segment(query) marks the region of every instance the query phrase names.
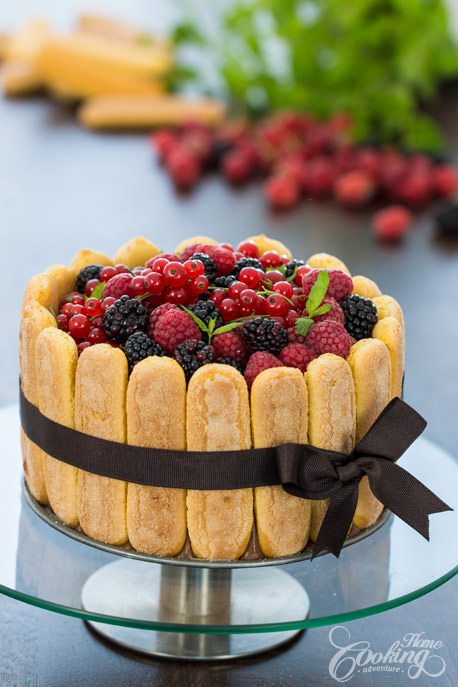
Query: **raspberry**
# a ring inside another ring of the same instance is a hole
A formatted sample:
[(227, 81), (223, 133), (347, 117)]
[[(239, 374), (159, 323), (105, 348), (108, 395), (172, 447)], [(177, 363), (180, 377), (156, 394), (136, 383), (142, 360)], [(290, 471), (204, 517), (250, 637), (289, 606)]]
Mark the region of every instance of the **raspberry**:
[(194, 339), (199, 340), (202, 338), (200, 329), (188, 313), (180, 309), (176, 308), (165, 313), (158, 319), (154, 328), (154, 339), (168, 354), (172, 355), (178, 345), (189, 339)]
[(338, 302), (333, 298), (329, 297), (325, 297), (320, 305), (331, 305), (331, 309), (325, 314), (314, 317), (314, 322), (317, 322), (329, 320), (333, 320), (343, 325), (345, 321), (345, 317), (342, 309)]
[(283, 363), (277, 357), (266, 351), (260, 351), (254, 353), (251, 355), (244, 373), (245, 379), (249, 388), (251, 388), (253, 382), (257, 375), (267, 369), (283, 366)]
[(272, 353), (277, 353), (287, 345), (288, 339), (286, 329), (280, 324), (274, 320), (258, 317), (246, 322), (241, 328), (241, 334), (252, 352), (259, 351), (268, 351)]
[(249, 354), (245, 341), (234, 331), (230, 331), (215, 336), (212, 340), (212, 344), (215, 350), (216, 357), (228, 357), (238, 362), (242, 365), (246, 364)]
[(344, 326), (339, 323), (331, 320), (316, 323), (312, 326), (306, 338), (306, 345), (308, 346), (319, 355), (326, 353), (331, 353), (346, 358), (350, 352), (351, 344), (350, 337)]
[(320, 197), (329, 193), (332, 191), (336, 173), (334, 162), (330, 159), (325, 157), (321, 157), (308, 161), (303, 170), (301, 181), (305, 192), (311, 195)]
[(374, 190), (374, 186), (370, 177), (364, 171), (354, 170), (341, 175), (336, 181), (334, 185), (334, 194), (337, 201), (343, 204), (351, 206), (359, 206), (364, 204), (373, 197)]
[(229, 357), (222, 357), (215, 359), (217, 363), (229, 365), (233, 367), (239, 371), (240, 372), (242, 372), (243, 368), (241, 364), (237, 361)]
[(124, 295), (105, 311), (102, 323), (103, 329), (107, 337), (118, 343), (123, 343), (130, 336), (137, 331), (142, 331), (146, 329), (149, 321), (149, 312), (140, 302), (135, 299), (131, 299), (126, 295)]
[[(339, 270), (333, 269), (328, 269), (329, 279), (329, 284), (325, 295), (329, 298), (333, 298), (337, 301), (339, 301), (346, 296), (351, 295), (353, 288), (353, 281), (349, 275)], [(304, 296), (309, 296), (311, 290), (320, 272), (323, 271), (320, 267), (307, 273), (303, 279), (302, 285), (303, 285)]]
[(310, 361), (316, 357), (314, 352), (306, 346), (300, 343), (290, 343), (280, 351), (279, 358), (285, 366), (298, 368), (303, 372), (305, 372)]
[(187, 189), (195, 185), (201, 173), (201, 163), (197, 156), (190, 152), (187, 148), (182, 145), (178, 144), (168, 154), (166, 160), (166, 167), (173, 181), (178, 188)]
[(199, 252), (202, 245), (197, 243), (196, 244), (192, 244), (184, 248), (179, 255), (179, 258), (184, 262), (189, 259), (194, 255)]
[(242, 269), (246, 267), (253, 267), (260, 270), (264, 272), (264, 269), (261, 262), (256, 258), (244, 257), (239, 259), (236, 263), (234, 268), (232, 274), (238, 277)]
[(192, 255), (189, 259), (194, 260), (198, 260), (202, 262), (205, 266), (205, 270), (204, 275), (206, 276), (210, 283), (212, 283), (217, 273), (217, 267), (213, 259), (207, 254), (202, 252), (199, 252)]
[(98, 280), (101, 272), (103, 268), (103, 266), (95, 264), (92, 264), (81, 269), (78, 274), (77, 279), (77, 291), (82, 294), (86, 293), (85, 292), (85, 287), (87, 282), (93, 279)]
[(129, 364), (129, 368), (131, 371), (135, 364), (144, 359), (150, 356), (166, 356), (165, 352), (157, 343), (150, 339), (146, 333), (140, 331), (131, 335), (126, 341), (124, 350)]
[(288, 343), (297, 343), (304, 344), (305, 346), (306, 336), (301, 335), (297, 332), (295, 324), (287, 329)]
[(432, 179), (429, 173), (428, 174), (421, 170), (419, 171), (414, 171), (399, 183), (396, 192), (396, 194), (401, 200), (409, 205), (423, 205), (429, 201), (433, 190), (432, 185)]
[(269, 178), (264, 185), (264, 194), (272, 207), (276, 209), (288, 209), (296, 205), (300, 199), (300, 186), (291, 175), (277, 173)]
[(177, 311), (178, 307), (174, 304), (166, 302), (162, 304), (157, 307), (151, 312), (149, 324), (147, 329), (147, 333), (150, 338), (154, 338), (154, 329), (159, 318), (166, 313), (170, 311)]
[(166, 129), (161, 129), (151, 135), (149, 141), (152, 146), (156, 151), (161, 161), (163, 161), (171, 151), (177, 145), (177, 135), (171, 131)]
[(371, 300), (357, 295), (352, 295), (343, 299), (340, 303), (342, 309), (345, 317), (345, 327), (350, 336), (358, 340), (369, 337), (377, 321), (377, 309)]
[(117, 299), (124, 295), (131, 297), (134, 295), (131, 289), (131, 284), (133, 278), (131, 274), (125, 272), (116, 275), (107, 281), (104, 287), (103, 286), (102, 300), (108, 297), (113, 297)]
[(213, 301), (208, 301), (200, 300), (195, 304), (189, 306), (189, 310), (197, 317), (201, 320), (208, 326), (211, 319), (215, 320), (214, 329), (223, 326), (224, 322), (220, 312)]
[(242, 149), (236, 149), (225, 154), (222, 160), (221, 167), (223, 174), (229, 182), (235, 185), (243, 184), (250, 179), (253, 173), (253, 165), (249, 155)]
[(215, 264), (217, 269), (216, 276), (219, 277), (225, 276), (230, 274), (234, 268), (236, 263), (236, 259), (233, 252), (213, 245), (203, 245), (199, 251), (209, 256)]
[(379, 211), (374, 215), (372, 224), (373, 232), (377, 238), (383, 241), (394, 241), (398, 240), (405, 235), (408, 231), (412, 222), (412, 216), (409, 210), (401, 205), (393, 205)]
[(184, 371), (187, 382), (196, 370), (204, 365), (214, 362), (215, 358), (213, 347), (200, 340), (194, 339), (188, 339), (177, 345), (173, 355), (176, 361), (180, 364)]
[(450, 165), (445, 164), (441, 165), (437, 165), (433, 170), (432, 177), (433, 175), (433, 185), (436, 193), (441, 196), (450, 196), (455, 192), (458, 186), (458, 175), (456, 169)]

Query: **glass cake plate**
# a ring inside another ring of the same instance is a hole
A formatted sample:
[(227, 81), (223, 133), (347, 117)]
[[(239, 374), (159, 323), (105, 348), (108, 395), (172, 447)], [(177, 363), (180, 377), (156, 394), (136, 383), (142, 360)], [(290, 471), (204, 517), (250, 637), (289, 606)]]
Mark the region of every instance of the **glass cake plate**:
[(85, 620), (98, 632), (117, 644), (150, 654), (178, 659), (205, 660), (226, 659), (258, 653), (287, 642), (303, 629), (344, 622), (382, 612), (420, 597), (444, 583), (458, 572), (458, 462), (427, 439), (418, 439), (398, 462), (456, 510), (430, 516), (430, 543), (397, 517), (385, 512), (374, 528), (348, 539), (339, 559), (329, 554), (310, 560), (310, 550), (289, 558), (215, 562), (142, 555), (128, 548), (107, 546), (61, 524), (49, 510), (40, 506), (23, 486), (18, 407), (14, 406), (0, 410), (0, 428), (3, 444), (0, 490), (0, 516), (5, 523), (0, 564), (0, 593), (42, 608)]

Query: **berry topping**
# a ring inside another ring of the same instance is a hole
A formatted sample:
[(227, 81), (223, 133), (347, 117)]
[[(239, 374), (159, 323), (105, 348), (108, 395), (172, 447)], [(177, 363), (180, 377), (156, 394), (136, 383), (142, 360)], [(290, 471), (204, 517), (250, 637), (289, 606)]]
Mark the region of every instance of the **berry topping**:
[(103, 268), (104, 267), (100, 265), (92, 264), (81, 269), (78, 274), (77, 279), (77, 289), (79, 293), (84, 294), (85, 290), (86, 283), (90, 280), (94, 279), (99, 280), (100, 274)]
[[(349, 275), (339, 270), (333, 269), (328, 270), (329, 278), (329, 284), (326, 292), (326, 296), (331, 297), (338, 301), (351, 294), (353, 289), (353, 281)], [(314, 269), (306, 274), (303, 280), (303, 290), (305, 295), (308, 296), (318, 277), (319, 273), (323, 271), (322, 269)]]
[(224, 358), (229, 357), (241, 364), (241, 365), (245, 365), (249, 356), (247, 346), (244, 340), (237, 334), (237, 330), (234, 330), (216, 335), (212, 340), (212, 344), (214, 348), (216, 356)]
[(323, 314), (314, 316), (314, 321), (317, 322), (328, 320), (333, 320), (343, 325), (345, 320), (344, 314), (341, 307), (337, 301), (333, 298), (328, 297), (324, 297), (320, 305), (331, 305), (330, 310)]
[(232, 272), (233, 276), (234, 275), (238, 278), (240, 273), (243, 268), (249, 267), (253, 267), (262, 271), (264, 271), (262, 264), (257, 258), (247, 257), (238, 259)]
[(233, 367), (239, 371), (241, 373), (243, 369), (241, 364), (235, 360), (229, 357), (222, 357), (215, 359), (217, 363), (229, 365)]
[(132, 275), (126, 272), (122, 272), (112, 277), (103, 287), (102, 298), (104, 299), (110, 296), (117, 299), (124, 295), (131, 297), (134, 295), (131, 289)]
[(230, 285), (236, 281), (237, 278), (233, 275), (228, 275), (224, 276), (216, 277), (214, 281), (214, 285), (219, 287), (222, 288), (229, 288)]
[(167, 312), (159, 317), (154, 328), (154, 339), (168, 354), (172, 355), (178, 345), (189, 339), (201, 340), (202, 334), (199, 328), (190, 315), (183, 310), (176, 308)]
[(184, 371), (187, 382), (196, 370), (204, 365), (215, 362), (215, 354), (212, 346), (200, 340), (194, 339), (189, 339), (176, 346), (173, 356), (178, 363), (180, 364)]
[(402, 205), (392, 205), (381, 210), (374, 215), (373, 222), (373, 231), (375, 235), (379, 240), (388, 242), (397, 241), (403, 237), (409, 230), (413, 220), (411, 212)]
[(366, 299), (357, 295), (351, 295), (340, 301), (340, 305), (344, 314), (345, 320), (345, 327), (348, 333), (357, 340), (369, 337), (377, 321), (377, 308), (370, 299)]
[(288, 344), (288, 338), (286, 330), (281, 324), (272, 319), (258, 317), (245, 323), (240, 329), (243, 337), (252, 352), (259, 351), (268, 351), (272, 353), (277, 353)]
[(254, 353), (250, 358), (246, 367), (244, 375), (248, 388), (251, 388), (254, 379), (263, 371), (267, 369), (283, 366), (283, 363), (277, 357), (266, 351), (260, 351)]
[(103, 319), (103, 328), (107, 337), (113, 341), (118, 343), (122, 343), (131, 335), (137, 331), (145, 330), (149, 321), (149, 312), (140, 302), (135, 299), (130, 299), (127, 295), (123, 295), (111, 306), (106, 310)]
[(217, 270), (216, 276), (219, 277), (229, 275), (235, 267), (236, 259), (233, 251), (219, 247), (221, 246), (207, 245), (203, 245), (199, 251), (207, 255), (212, 259), (216, 266)]
[(308, 347), (300, 343), (290, 343), (280, 351), (279, 358), (285, 366), (298, 368), (303, 372), (305, 372), (310, 361), (316, 357), (316, 354)]
[(214, 330), (224, 324), (223, 319), (219, 310), (213, 301), (210, 300), (206, 301), (200, 300), (195, 304), (189, 306), (189, 310), (197, 317), (201, 320), (208, 326), (211, 319), (215, 320)]
[(212, 283), (217, 273), (217, 267), (213, 259), (208, 255), (200, 252), (192, 255), (191, 261), (198, 260), (204, 264), (205, 269), (204, 273), (210, 283)]
[(139, 331), (130, 336), (126, 341), (124, 350), (129, 364), (129, 369), (132, 370), (133, 366), (140, 361), (150, 356), (162, 356), (166, 355), (165, 351), (161, 347), (161, 346), (151, 339), (150, 339), (146, 333)]
[(351, 344), (350, 337), (344, 326), (339, 323), (331, 320), (316, 323), (312, 326), (306, 338), (306, 345), (319, 355), (326, 353), (331, 353), (346, 358), (350, 352)]
[(150, 338), (154, 338), (154, 329), (159, 318), (166, 313), (170, 311), (177, 311), (178, 307), (171, 303), (163, 303), (154, 309), (151, 313), (148, 327), (146, 331)]

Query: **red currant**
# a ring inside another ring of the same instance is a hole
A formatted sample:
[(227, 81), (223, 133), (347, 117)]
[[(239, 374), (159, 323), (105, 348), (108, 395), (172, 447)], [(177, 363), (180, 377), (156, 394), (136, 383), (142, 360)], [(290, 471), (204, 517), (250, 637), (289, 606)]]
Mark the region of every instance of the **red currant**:
[(83, 305), (75, 304), (75, 305), (72, 303), (68, 303), (63, 306), (62, 310), (62, 314), (66, 315), (69, 318), (77, 314), (83, 314), (85, 313), (85, 309)]
[(163, 274), (166, 284), (171, 286), (178, 287), (182, 286), (186, 281), (188, 277), (187, 271), (182, 262), (175, 261), (171, 261), (164, 267)]
[(118, 273), (115, 267), (111, 266), (105, 266), (100, 273), (99, 277), (100, 281), (104, 281), (105, 282), (107, 281)]
[(95, 328), (97, 327), (101, 328), (103, 324), (103, 318), (100, 314), (99, 316), (91, 318), (91, 328)]
[(284, 318), (280, 316), (271, 316), (270, 320), (271, 319), (277, 322), (282, 326), (285, 328), (286, 328), (286, 322)]
[(240, 271), (238, 279), (252, 289), (256, 289), (261, 279), (261, 275), (259, 271), (255, 268), (251, 267), (245, 267)]
[(278, 267), (283, 264), (281, 257), (277, 251), (270, 250), (272, 251), (267, 251), (260, 257), (260, 261), (264, 268), (265, 269)]
[(237, 251), (241, 252), (245, 257), (258, 258), (259, 256), (259, 251), (257, 245), (252, 241), (245, 241), (240, 243), (237, 247)]
[(250, 289), (246, 289), (241, 292), (239, 298), (239, 302), (240, 306), (245, 306), (249, 307), (254, 308), (258, 297), (255, 291)]
[(188, 302), (188, 295), (186, 291), (183, 287), (174, 287), (170, 286), (165, 290), (164, 295), (164, 300), (169, 303), (186, 305)]
[(273, 294), (266, 297), (265, 309), (267, 314), (273, 316), (281, 316), (285, 314), (289, 308), (289, 304), (285, 298), (279, 294)]
[(232, 298), (226, 298), (217, 306), (225, 322), (226, 321), (231, 321), (237, 318), (239, 314), (239, 308), (237, 304)]
[(148, 285), (145, 277), (138, 275), (131, 280), (130, 288), (134, 296), (142, 295), (148, 292)]
[(85, 315), (81, 314), (77, 314), (72, 316), (69, 320), (68, 324), (68, 328), (71, 335), (75, 338), (81, 339), (86, 337), (89, 332), (90, 328), (90, 322), (89, 318)]
[(171, 261), (175, 262), (182, 262), (181, 258), (175, 254), (165, 253), (161, 253), (159, 257), (167, 259), (170, 263)]
[(257, 315), (261, 315), (265, 314), (265, 298), (259, 295), (258, 294), (257, 300), (255, 304), (255, 314)]
[(228, 250), (233, 253), (234, 251), (234, 247), (230, 244), (226, 243), (222, 243), (218, 246), (222, 249)]
[(202, 261), (195, 259), (197, 260), (187, 260), (184, 264), (184, 268), (186, 269), (187, 275), (190, 279), (197, 277), (204, 274), (205, 270), (205, 266)]
[(239, 313), (241, 317), (248, 317), (253, 315), (255, 311), (255, 306), (253, 305), (246, 305), (240, 302), (239, 307)]
[(85, 288), (85, 292), (86, 296), (90, 297), (95, 288), (100, 284), (98, 283), (100, 283), (98, 279), (91, 279), (86, 282)]
[(213, 302), (219, 307), (223, 300), (227, 298), (227, 292), (222, 289), (214, 289), (211, 293), (209, 300)]
[(161, 255), (147, 262), (146, 265), (155, 272), (162, 274), (165, 267), (169, 262), (169, 260)]
[(235, 281), (229, 286), (227, 294), (229, 298), (234, 299), (238, 299), (241, 292), (247, 288), (247, 285), (244, 283), (239, 281)]
[(117, 274), (128, 272), (129, 272), (129, 268), (124, 264), (120, 264), (122, 263), (115, 265), (115, 269)]
[(200, 275), (191, 280), (188, 285), (189, 290), (192, 295), (199, 295), (207, 291), (209, 286), (209, 281), (204, 275)]
[(165, 280), (162, 274), (158, 272), (150, 272), (145, 278), (147, 285), (147, 291), (153, 295), (159, 295), (164, 290), (165, 286)]
[(84, 305), (85, 303), (85, 299), (83, 295), (79, 294), (73, 296), (71, 302), (76, 305)]
[(142, 275), (145, 270), (145, 268), (141, 266), (137, 266), (132, 269), (132, 273), (137, 276), (138, 276)]
[(108, 308), (112, 306), (116, 301), (116, 298), (112, 296), (108, 296), (102, 301), (101, 308), (101, 315), (103, 316)]
[(293, 285), (286, 281), (282, 281), (274, 284), (273, 286), (273, 290), (284, 296), (289, 299), (291, 299), (293, 295)]
[(285, 314), (284, 318), (288, 327), (293, 326), (296, 320), (299, 316), (299, 314), (296, 310), (292, 309)]
[(57, 320), (59, 328), (64, 331), (68, 331), (68, 317), (64, 314), (60, 314), (57, 316)]
[(299, 267), (298, 268), (296, 272), (295, 279), (294, 278), (295, 283), (301, 286), (303, 277), (313, 269), (308, 265), (304, 265)]
[(262, 282), (267, 284), (268, 288), (271, 288), (270, 284), (273, 285), (278, 282), (285, 280), (285, 276), (280, 272), (276, 270), (269, 270), (262, 279)]
[(92, 344), (105, 343), (106, 341), (106, 335), (103, 329), (98, 327), (95, 327), (90, 330), (87, 336), (87, 340)]
[(78, 353), (81, 354), (85, 349), (90, 347), (92, 345), (90, 341), (81, 341), (77, 346)]
[(101, 309), (102, 305), (100, 300), (96, 298), (88, 298), (85, 304), (85, 314), (89, 316), (93, 316), (93, 317), (97, 316), (101, 313)]

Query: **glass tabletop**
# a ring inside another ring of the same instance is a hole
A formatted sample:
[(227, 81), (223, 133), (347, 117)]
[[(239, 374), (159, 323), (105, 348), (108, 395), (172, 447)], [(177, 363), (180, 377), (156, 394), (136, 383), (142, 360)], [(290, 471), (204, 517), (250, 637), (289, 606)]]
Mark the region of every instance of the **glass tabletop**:
[[(46, 609), (92, 621), (133, 628), (185, 633), (234, 633), (275, 632), (338, 623), (381, 612), (415, 599), (441, 585), (458, 572), (458, 489), (458, 462), (427, 439), (418, 439), (400, 460), (401, 464), (456, 510), (430, 516), (430, 543), (393, 515), (372, 535), (343, 549), (339, 559), (329, 555), (278, 566), (226, 570), (207, 568), (191, 569), (181, 566), (134, 560), (84, 544), (51, 527), (33, 512), (21, 493), (22, 463), (20, 452), (18, 408), (10, 407), (0, 411), (0, 431), (3, 441), (0, 488), (0, 516), (4, 524), (0, 570), (0, 593)], [(184, 614), (177, 606), (177, 596), (184, 584), (205, 587), (206, 604), (211, 597), (210, 611), (204, 622), (198, 614)], [(294, 601), (307, 592), (309, 603), (307, 607)], [(251, 601), (259, 597), (262, 612), (255, 609)], [(224, 605), (223, 599), (228, 593), (233, 602)]]

